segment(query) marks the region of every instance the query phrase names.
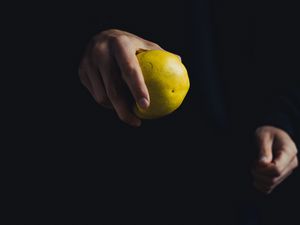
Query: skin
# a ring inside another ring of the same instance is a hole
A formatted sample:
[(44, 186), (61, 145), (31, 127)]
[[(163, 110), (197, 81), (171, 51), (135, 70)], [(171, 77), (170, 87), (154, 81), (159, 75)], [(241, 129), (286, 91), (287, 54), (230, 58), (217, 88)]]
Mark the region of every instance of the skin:
[(86, 87), (97, 103), (105, 107), (114, 109), (120, 119), (124, 122), (132, 126), (137, 127), (141, 125), (141, 120), (134, 115), (132, 111), (132, 98), (140, 107), (145, 109), (149, 106), (150, 102), (149, 94), (143, 78), (142, 72), (136, 57), (136, 52), (143, 50), (149, 50), (162, 49), (160, 46), (154, 43), (143, 39), (135, 35), (122, 31), (113, 29), (111, 30), (104, 31), (94, 37), (88, 45), (85, 53), (80, 64), (79, 75), (82, 83)]
[[(149, 95), (136, 55), (138, 51), (144, 50), (163, 49), (158, 45), (135, 35), (121, 30), (111, 29), (102, 32), (95, 36), (88, 45), (80, 64), (79, 71), (80, 80), (90, 93), (98, 104), (104, 107), (114, 109), (120, 119), (124, 122), (132, 126), (137, 127), (141, 125), (141, 120), (134, 115), (132, 111), (132, 98), (142, 108), (147, 108), (150, 103)], [(296, 145), (287, 133), (279, 128), (268, 126), (262, 126), (256, 130), (255, 135), (258, 144), (259, 154), (259, 158), (254, 164), (252, 171), (254, 179), (254, 186), (260, 191), (268, 194), (277, 186), (289, 176), (298, 165), (297, 152)]]
[(262, 126), (256, 130), (255, 134), (259, 151), (259, 158), (254, 164), (252, 172), (254, 179), (254, 184), (255, 188), (264, 193), (269, 194), (282, 182), (290, 175), (291, 175), (295, 168), (298, 167), (297, 148), (294, 142), (291, 138), (286, 132), (281, 129), (275, 127), (269, 126)]

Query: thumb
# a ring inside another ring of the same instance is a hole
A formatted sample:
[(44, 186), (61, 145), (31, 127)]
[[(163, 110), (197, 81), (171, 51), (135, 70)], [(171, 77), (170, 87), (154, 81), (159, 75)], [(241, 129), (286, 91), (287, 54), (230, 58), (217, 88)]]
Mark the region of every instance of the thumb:
[(257, 140), (259, 152), (259, 157), (258, 161), (263, 164), (267, 164), (272, 162), (273, 158), (272, 149), (273, 142), (273, 138), (271, 134), (268, 132), (257, 133)]

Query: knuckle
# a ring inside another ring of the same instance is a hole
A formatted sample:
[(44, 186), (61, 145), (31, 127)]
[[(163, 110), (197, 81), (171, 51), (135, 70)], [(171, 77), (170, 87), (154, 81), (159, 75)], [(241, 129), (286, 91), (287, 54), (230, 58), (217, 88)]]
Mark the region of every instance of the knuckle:
[(101, 35), (106, 36), (107, 36), (120, 32), (118, 29), (110, 28), (112, 29), (108, 29), (101, 32)]
[(162, 48), (159, 44), (155, 43), (153, 43), (153, 45), (155, 48), (162, 49)]
[(130, 120), (127, 114), (125, 113), (120, 113), (119, 116), (119, 118), (122, 122), (127, 123), (130, 121)]
[(109, 44), (116, 47), (120, 47), (123, 46), (126, 41), (128, 41), (128, 36), (124, 34), (120, 34), (116, 35), (112, 35), (108, 36), (108, 40)]
[(93, 52), (99, 56), (102, 56), (106, 53), (107, 49), (107, 44), (104, 42), (97, 42), (94, 44), (93, 51)]
[(151, 48), (158, 49), (162, 49), (161, 46), (156, 43), (152, 42), (149, 43), (151, 44), (149, 44)]
[(100, 95), (96, 95), (95, 97), (95, 101), (100, 105), (101, 105), (107, 102), (107, 98), (104, 96)]
[(295, 145), (292, 149), (293, 154), (296, 155), (298, 154), (298, 150), (296, 146)]
[(256, 129), (255, 132), (256, 136), (259, 136), (262, 132), (263, 134), (264, 128), (263, 127), (260, 127)]
[(115, 29), (108, 29), (106, 30), (105, 30), (96, 35), (92, 38), (92, 43), (103, 42), (105, 42), (111, 38), (109, 37), (116, 36), (119, 32), (119, 30)]
[(255, 135), (258, 140), (263, 140), (264, 136), (265, 138), (266, 133), (266, 129), (263, 127), (258, 128), (255, 132)]
[(136, 65), (135, 65), (132, 63), (128, 63), (123, 74), (122, 74), (125, 78), (129, 78), (133, 76), (137, 76), (139, 74), (139, 70)]
[(95, 100), (97, 104), (101, 105), (102, 103), (102, 99), (97, 96), (95, 96)]
[(262, 126), (258, 128), (255, 130), (256, 137), (257, 136), (264, 136), (264, 135), (272, 133), (273, 128), (270, 126)]
[(297, 158), (296, 158), (295, 163), (295, 167), (296, 169), (299, 165), (299, 162)]

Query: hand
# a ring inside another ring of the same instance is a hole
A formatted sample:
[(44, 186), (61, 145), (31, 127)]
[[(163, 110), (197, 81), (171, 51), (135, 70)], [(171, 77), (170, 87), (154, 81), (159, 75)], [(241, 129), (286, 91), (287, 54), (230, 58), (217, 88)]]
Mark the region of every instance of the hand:
[(255, 133), (259, 151), (259, 158), (257, 162), (256, 162), (252, 171), (254, 178), (254, 186), (259, 190), (263, 192), (268, 194), (272, 192), (275, 187), (277, 186), (289, 176), (298, 165), (297, 152), (297, 148), (295, 144), (288, 134), (284, 131), (280, 129), (270, 126), (263, 126), (258, 128)]
[(142, 108), (146, 109), (149, 106), (150, 102), (149, 94), (143, 78), (142, 72), (135, 53), (142, 50), (161, 49), (158, 45), (134, 35), (120, 30), (106, 30), (95, 36), (89, 44), (81, 61), (79, 69), (79, 74), (82, 84), (86, 87), (97, 103), (105, 107), (112, 108), (115, 110), (119, 118), (126, 123), (133, 126), (140, 126), (141, 122), (132, 112), (132, 99)]

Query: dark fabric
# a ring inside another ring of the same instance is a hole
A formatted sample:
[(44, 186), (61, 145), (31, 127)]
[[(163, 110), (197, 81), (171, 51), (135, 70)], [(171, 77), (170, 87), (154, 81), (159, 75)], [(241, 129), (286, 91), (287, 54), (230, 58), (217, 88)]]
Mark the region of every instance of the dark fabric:
[[(257, 153), (253, 140), (253, 131), (260, 125), (274, 125), (285, 130), (299, 143), (300, 100), (297, 55), (299, 49), (297, 29), (299, 20), (296, 7), (283, 3), (279, 5), (253, 1), (153, 1), (149, 2), (125, 1), (66, 3), (25, 3), (9, 6), (9, 49), (7, 58), (12, 58), (4, 90), (9, 96), (4, 126), (7, 157), (5, 186), (8, 200), (6, 204), (8, 221), (26, 223), (130, 223), (145, 224), (149, 223), (246, 224), (255, 224), (259, 217), (266, 224), (290, 224), (297, 219), (298, 208), (288, 206), (299, 198), (298, 172), (290, 178), (269, 197), (262, 196), (253, 189), (250, 171), (251, 165)], [(79, 61), (86, 45), (94, 34), (109, 28), (116, 28), (128, 31), (157, 43), (165, 49), (180, 55), (189, 72), (191, 88), (182, 106), (174, 113), (162, 119), (144, 122), (141, 128), (135, 129), (121, 123), (115, 114), (98, 106), (80, 83), (77, 73)]]

